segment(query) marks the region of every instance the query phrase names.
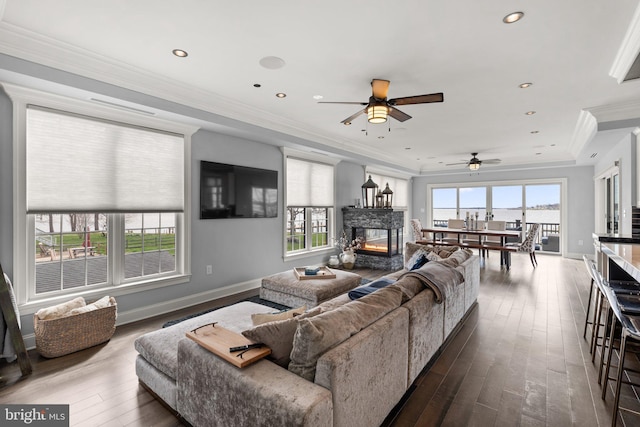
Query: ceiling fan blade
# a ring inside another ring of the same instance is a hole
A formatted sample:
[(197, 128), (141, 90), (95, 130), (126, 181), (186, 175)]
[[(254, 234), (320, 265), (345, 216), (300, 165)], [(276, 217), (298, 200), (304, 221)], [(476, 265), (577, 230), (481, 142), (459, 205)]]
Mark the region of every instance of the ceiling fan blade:
[(388, 114), (395, 119), (401, 122), (403, 122), (413, 117), (393, 107), (389, 106), (389, 110)]
[(387, 80), (373, 79), (371, 83), (372, 87), (372, 91), (374, 98), (382, 100), (382, 99), (386, 99), (390, 81)]
[(391, 99), (387, 102), (391, 105), (402, 105), (419, 104), (426, 103), (443, 102), (444, 98), (442, 93), (432, 93), (434, 94), (429, 94), (413, 96), (398, 98)]
[(351, 123), (354, 119), (363, 114), (366, 112), (366, 109), (362, 109), (364, 110), (361, 110), (347, 118), (340, 122), (344, 124), (348, 123)]
[(337, 104), (342, 104), (359, 105), (368, 105), (368, 102), (333, 102), (323, 101), (319, 101), (318, 103)]
[(464, 165), (468, 165), (469, 163), (467, 160), (466, 162), (462, 162), (454, 163), (445, 164), (445, 166), (451, 166)]
[(501, 159), (488, 159), (486, 160), (482, 160), (482, 163), (485, 164), (497, 164), (501, 163)]

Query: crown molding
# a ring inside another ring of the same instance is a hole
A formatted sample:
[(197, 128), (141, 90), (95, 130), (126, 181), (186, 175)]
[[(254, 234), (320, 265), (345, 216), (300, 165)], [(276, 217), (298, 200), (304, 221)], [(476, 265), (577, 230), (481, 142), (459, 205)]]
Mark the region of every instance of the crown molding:
[[(402, 167), (411, 167), (397, 162), (398, 158), (364, 143), (358, 141), (327, 136), (319, 130), (305, 125), (235, 101), (201, 89), (180, 83), (139, 68), (118, 62), (112, 59), (78, 47), (53, 39), (6, 22), (0, 22), (0, 52), (17, 58), (77, 75), (210, 113), (220, 117), (218, 121), (213, 117), (210, 122), (239, 127), (247, 124), (271, 130), (300, 139), (318, 143), (328, 147), (372, 158)], [(4, 0), (0, 0), (0, 7), (4, 4)], [(237, 122), (230, 124), (228, 119)]]
[(640, 118), (640, 101), (638, 100), (628, 101), (628, 102), (599, 106), (585, 109), (594, 116), (598, 123), (602, 123), (622, 120), (626, 120)]
[(568, 148), (569, 153), (575, 158), (577, 158), (580, 152), (595, 135), (597, 131), (597, 120), (591, 112), (587, 110), (581, 110)]
[(632, 18), (624, 38), (615, 58), (609, 73), (610, 76), (616, 79), (619, 84), (624, 83), (624, 79), (640, 51), (640, 5), (638, 5)]

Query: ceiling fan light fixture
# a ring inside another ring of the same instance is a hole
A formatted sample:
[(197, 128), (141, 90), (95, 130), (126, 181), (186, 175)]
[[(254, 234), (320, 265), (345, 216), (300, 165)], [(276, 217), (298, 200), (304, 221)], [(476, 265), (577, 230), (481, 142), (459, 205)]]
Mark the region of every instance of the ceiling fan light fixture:
[(473, 162), (473, 161), (469, 163), (469, 168), (471, 171), (475, 171), (479, 169), (480, 167), (480, 163), (478, 162)]
[(387, 122), (388, 111), (389, 111), (387, 106), (383, 104), (373, 105), (367, 108), (367, 112), (368, 122), (374, 124), (378, 124)]

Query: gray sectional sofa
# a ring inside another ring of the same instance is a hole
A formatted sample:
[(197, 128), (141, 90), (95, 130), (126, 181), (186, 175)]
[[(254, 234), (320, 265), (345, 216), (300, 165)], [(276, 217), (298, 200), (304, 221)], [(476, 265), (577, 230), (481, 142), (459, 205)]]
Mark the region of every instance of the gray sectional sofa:
[[(435, 252), (448, 257), (437, 265), (430, 263), (410, 274), (405, 270), (388, 275), (397, 282), (353, 301), (345, 294), (324, 303), (302, 316), (253, 327), (250, 314), (272, 312), (271, 308), (248, 302), (242, 302), (139, 337), (135, 344), (137, 350), (136, 371), (141, 382), (193, 426), (335, 426), (346, 427), (379, 425), (401, 399), (418, 375), (438, 351), (475, 303), (479, 289), (479, 259), (468, 251), (434, 248)], [(263, 359), (243, 369), (231, 365), (183, 336), (185, 332), (215, 320), (223, 326), (267, 343), (274, 350), (273, 360)], [(426, 285), (423, 273), (446, 271), (449, 276), (445, 285), (435, 291)], [(424, 250), (425, 246), (408, 243), (405, 249), (405, 260), (410, 260), (417, 250)]]

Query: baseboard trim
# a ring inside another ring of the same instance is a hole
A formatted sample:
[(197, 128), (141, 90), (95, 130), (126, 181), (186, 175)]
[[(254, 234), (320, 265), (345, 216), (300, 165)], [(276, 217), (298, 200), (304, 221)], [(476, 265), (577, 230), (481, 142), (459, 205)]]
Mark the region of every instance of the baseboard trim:
[(116, 326), (122, 325), (146, 319), (152, 317), (186, 308), (206, 302), (259, 288), (261, 284), (261, 278), (248, 281), (187, 296), (174, 300), (159, 303), (124, 312), (119, 311)]

